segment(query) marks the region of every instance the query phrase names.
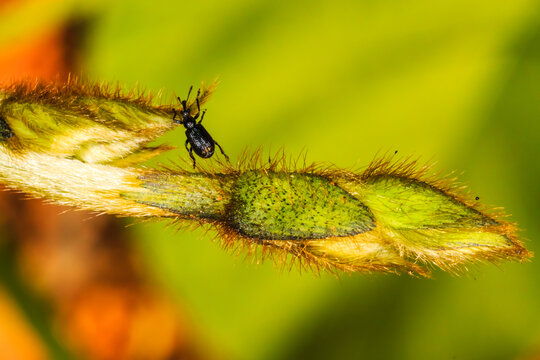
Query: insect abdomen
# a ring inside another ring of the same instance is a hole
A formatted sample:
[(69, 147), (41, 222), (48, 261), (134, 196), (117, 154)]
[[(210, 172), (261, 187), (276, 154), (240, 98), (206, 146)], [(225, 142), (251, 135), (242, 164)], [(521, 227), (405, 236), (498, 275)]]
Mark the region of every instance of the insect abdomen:
[(215, 147), (213, 139), (203, 126), (198, 124), (194, 127), (186, 131), (186, 135), (191, 145), (193, 150), (196, 154), (202, 158), (207, 158), (211, 157), (214, 153)]

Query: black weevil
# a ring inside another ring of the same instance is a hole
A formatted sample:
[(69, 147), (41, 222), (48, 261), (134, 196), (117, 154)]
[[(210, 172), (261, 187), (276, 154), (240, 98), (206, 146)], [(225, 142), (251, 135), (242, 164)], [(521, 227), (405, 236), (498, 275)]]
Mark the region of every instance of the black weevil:
[[(173, 109), (174, 116), (173, 117), (173, 122), (183, 125), (186, 129), (185, 133), (187, 138), (185, 144), (185, 146), (189, 154), (193, 161), (193, 167), (196, 168), (196, 161), (192, 151), (194, 151), (200, 158), (210, 158), (214, 153), (216, 144), (225, 158), (229, 161), (228, 157), (224, 152), (220, 145), (214, 140), (201, 123), (207, 110), (202, 113), (201, 119), (198, 122), (196, 121), (199, 117), (201, 111), (199, 102), (200, 88), (197, 94), (196, 101), (198, 113), (193, 116), (191, 115), (191, 111), (187, 107), (187, 102), (193, 87), (190, 87), (186, 100), (181, 100), (179, 96), (178, 99), (182, 105), (183, 110), (178, 114), (174, 108)], [(180, 120), (175, 120), (178, 115), (183, 119)], [(191, 144), (191, 148), (187, 146)]]

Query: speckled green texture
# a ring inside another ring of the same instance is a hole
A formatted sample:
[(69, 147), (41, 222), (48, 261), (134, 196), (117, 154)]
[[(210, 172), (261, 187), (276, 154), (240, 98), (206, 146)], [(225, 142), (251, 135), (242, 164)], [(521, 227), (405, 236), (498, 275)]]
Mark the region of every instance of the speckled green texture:
[(296, 173), (249, 171), (240, 175), (236, 182), (233, 190), (228, 222), (230, 226), (244, 236), (257, 239), (289, 240), (304, 239), (320, 239), (330, 237), (340, 237), (354, 235), (368, 231), (374, 227), (374, 221), (372, 213), (364, 204), (336, 185), (328, 178), (318, 175)]
[(446, 194), (440, 190), (423, 182), (408, 178), (384, 176), (378, 176), (368, 180), (363, 187), (362, 200), (373, 212), (378, 220), (382, 221), (387, 226), (399, 230), (458, 228), (475, 228), (499, 224), (489, 217), (459, 201), (454, 197)]

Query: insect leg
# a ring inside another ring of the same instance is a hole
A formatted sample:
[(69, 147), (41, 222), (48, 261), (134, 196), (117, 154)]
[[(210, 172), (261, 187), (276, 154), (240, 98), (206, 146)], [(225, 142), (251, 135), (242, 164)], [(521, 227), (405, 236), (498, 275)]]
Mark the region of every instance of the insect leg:
[(198, 122), (199, 125), (202, 121), (206, 112), (206, 109), (205, 109), (202, 114), (201, 118)]
[(188, 147), (189, 141), (190, 140), (186, 140), (185, 145), (187, 152), (188, 150), (189, 155), (193, 161), (193, 168), (197, 167), (196, 166), (196, 161), (192, 153), (192, 148)]
[(176, 120), (177, 115), (178, 115), (175, 109), (174, 108), (172, 109), (174, 116), (173, 115), (173, 120), (175, 123), (182, 124), (184, 123), (180, 120)]
[(200, 93), (200, 88), (197, 93), (196, 100), (197, 105), (198, 113), (200, 113), (200, 105), (199, 101)]
[(227, 161), (230, 161), (229, 158), (224, 152), (221, 146), (214, 140), (214, 142), (219, 148), (222, 154), (223, 154)]

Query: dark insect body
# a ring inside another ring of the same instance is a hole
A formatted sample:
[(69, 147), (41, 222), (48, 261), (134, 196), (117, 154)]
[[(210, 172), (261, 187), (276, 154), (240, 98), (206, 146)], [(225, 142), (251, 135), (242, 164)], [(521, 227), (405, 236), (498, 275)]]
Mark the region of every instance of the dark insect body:
[(3, 141), (8, 139), (14, 136), (14, 134), (13, 132), (6, 121), (0, 116), (0, 141)]
[[(193, 87), (190, 87), (186, 100), (181, 100), (178, 96), (178, 99), (182, 105), (182, 109), (178, 114), (173, 107), (173, 121), (184, 126), (186, 129), (185, 133), (187, 138), (185, 144), (185, 146), (193, 162), (193, 167), (196, 168), (196, 161), (193, 152), (202, 158), (209, 158), (213, 156), (215, 149), (216, 144), (225, 158), (229, 161), (229, 159), (221, 147), (211, 136), (201, 123), (207, 110), (202, 113), (200, 120), (197, 122), (198, 117), (201, 113), (199, 100), (200, 90), (198, 91), (196, 99), (198, 113), (193, 116), (191, 115), (191, 111), (186, 105)], [(180, 120), (176, 120), (177, 116), (182, 118)]]

